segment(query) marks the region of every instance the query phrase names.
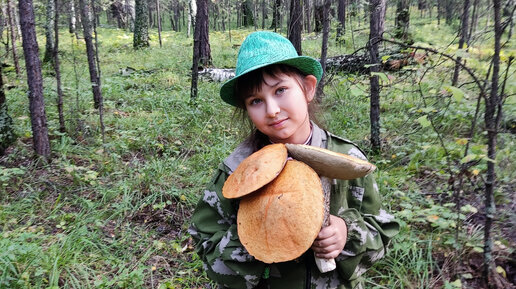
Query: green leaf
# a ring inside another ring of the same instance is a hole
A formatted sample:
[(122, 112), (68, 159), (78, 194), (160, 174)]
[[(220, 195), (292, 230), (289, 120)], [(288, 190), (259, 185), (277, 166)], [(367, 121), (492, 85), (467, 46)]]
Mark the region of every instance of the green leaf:
[(422, 127), (425, 128), (431, 125), (431, 123), (428, 119), (426, 115), (423, 116), (418, 118), (417, 120)]
[(383, 83), (389, 83), (389, 81), (388, 77), (385, 73), (381, 72), (371, 72), (372, 77), (373, 76), (377, 76), (381, 79)]
[(385, 55), (381, 57), (382, 62), (386, 62), (391, 56), (389, 55)]
[(456, 102), (460, 102), (465, 96), (465, 93), (459, 88), (452, 86), (445, 86), (444, 89), (450, 93), (451, 93)]
[(366, 95), (365, 91), (360, 88), (356, 86), (351, 86), (350, 91), (352, 95), (357, 97), (361, 96), (365, 96)]
[(477, 160), (479, 156), (476, 154), (470, 154), (461, 159), (461, 162), (462, 164), (467, 163), (474, 160)]

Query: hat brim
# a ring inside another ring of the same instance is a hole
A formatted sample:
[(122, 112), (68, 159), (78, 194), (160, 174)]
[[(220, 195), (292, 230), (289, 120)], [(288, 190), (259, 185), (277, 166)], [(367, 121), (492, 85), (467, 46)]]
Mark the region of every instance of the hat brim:
[(298, 56), (296, 57), (290, 58), (279, 61), (255, 66), (237, 75), (223, 84), (220, 89), (220, 95), (223, 100), (227, 103), (234, 106), (239, 106), (234, 94), (235, 94), (234, 88), (237, 80), (244, 75), (250, 72), (270, 65), (277, 64), (284, 64), (289, 65), (298, 69), (303, 73), (307, 75), (314, 75), (317, 79), (318, 83), (320, 81), (323, 73), (322, 68), (319, 62), (315, 59), (311, 57), (307, 56)]

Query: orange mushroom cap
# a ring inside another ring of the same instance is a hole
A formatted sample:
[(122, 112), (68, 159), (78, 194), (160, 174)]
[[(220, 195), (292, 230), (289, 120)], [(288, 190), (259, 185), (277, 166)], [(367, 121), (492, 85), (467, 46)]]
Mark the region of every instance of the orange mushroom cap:
[(324, 200), (321, 182), (316, 172), (304, 163), (294, 160), (289, 160), (277, 178), (256, 192), (246, 196), (241, 199), (237, 217), (237, 227), (240, 240), (249, 253), (257, 259), (266, 263), (284, 262), (295, 259), (309, 249), (321, 229), (324, 213)]
[(284, 144), (272, 144), (266, 146), (252, 154), (242, 161), (232, 174), (228, 178), (225, 182), (222, 191), (223, 196), (226, 198), (239, 198), (255, 191), (267, 184), (277, 177), (285, 165), (287, 158), (287, 151)]

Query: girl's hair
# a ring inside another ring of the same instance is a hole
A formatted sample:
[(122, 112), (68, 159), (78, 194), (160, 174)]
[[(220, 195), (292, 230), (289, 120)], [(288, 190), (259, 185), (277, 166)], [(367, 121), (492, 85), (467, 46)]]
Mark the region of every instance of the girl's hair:
[[(296, 68), (285, 64), (273, 64), (250, 72), (237, 79), (235, 85), (235, 97), (236, 95), (238, 105), (234, 112), (234, 118), (239, 118), (244, 125), (242, 127), (242, 132), (248, 131), (243, 134), (249, 136), (248, 140), (255, 151), (260, 149), (266, 145), (270, 144), (269, 138), (257, 129), (247, 114), (245, 104), (246, 95), (247, 96), (251, 95), (260, 90), (262, 83), (265, 83), (264, 75), (268, 75), (272, 77), (277, 77), (282, 74), (292, 77), (296, 80), (304, 94), (306, 95), (307, 91), (304, 82), (304, 78), (306, 75)], [(314, 96), (314, 101), (311, 101), (308, 106), (308, 110), (310, 119), (319, 125), (316, 115), (319, 109)]]

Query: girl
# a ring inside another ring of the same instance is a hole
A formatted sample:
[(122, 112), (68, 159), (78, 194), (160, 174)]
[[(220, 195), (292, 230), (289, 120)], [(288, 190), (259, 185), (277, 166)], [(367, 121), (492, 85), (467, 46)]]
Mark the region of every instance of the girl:
[[(372, 175), (350, 181), (334, 180), (332, 185), (330, 211), (330, 225), (321, 230), (310, 250), (295, 260), (281, 263), (266, 264), (254, 259), (245, 249), (238, 239), (236, 219), (238, 208), (238, 200), (225, 199), (221, 191), (225, 181), (243, 159), (264, 146), (273, 143), (287, 143), (306, 144), (325, 148), (365, 159), (363, 152), (355, 145), (320, 128), (311, 119), (311, 106), (316, 90), (317, 82), (321, 79), (322, 69), (318, 61), (310, 57), (299, 56), (289, 40), (273, 32), (256, 32), (249, 35), (243, 42), (238, 55), (235, 77), (224, 83), (220, 90), (220, 96), (227, 103), (243, 110), (248, 116), (255, 128), (251, 136), (242, 143), (222, 163), (198, 204), (192, 218), (192, 224), (189, 231), (196, 242), (197, 252), (203, 261), (207, 276), (224, 288), (363, 288), (361, 276), (372, 263), (383, 256), (389, 241), (398, 231), (398, 226), (393, 217), (382, 209), (378, 188)], [(327, 273), (320, 273), (314, 262), (314, 252), (317, 257), (329, 259), (336, 258), (337, 269)]]

